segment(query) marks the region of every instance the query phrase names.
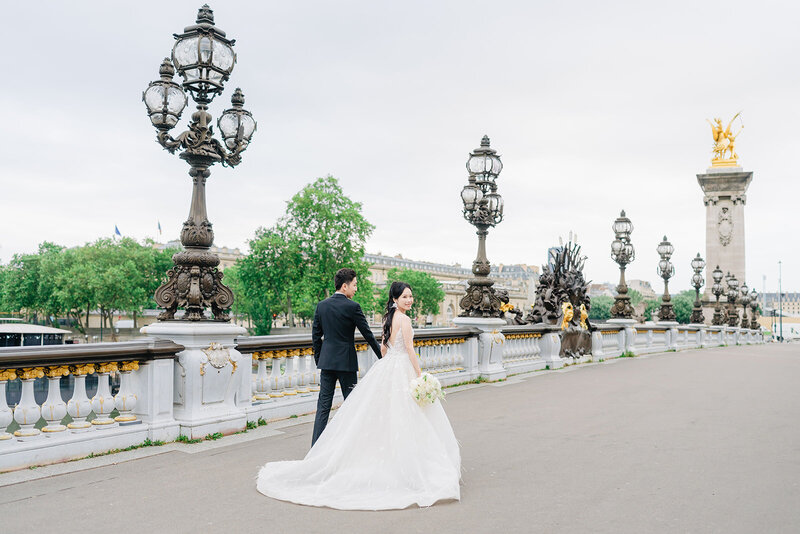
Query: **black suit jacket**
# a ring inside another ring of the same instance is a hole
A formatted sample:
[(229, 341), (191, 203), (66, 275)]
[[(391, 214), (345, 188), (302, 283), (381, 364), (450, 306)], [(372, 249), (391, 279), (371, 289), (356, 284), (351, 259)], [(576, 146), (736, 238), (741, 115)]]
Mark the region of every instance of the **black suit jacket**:
[(356, 327), (379, 358), (381, 358), (380, 346), (371, 331), (359, 304), (349, 299), (341, 293), (337, 293), (319, 303), (316, 308), (312, 329), (312, 339), (315, 360), (319, 369), (358, 372), (357, 354), (355, 348), (354, 336)]

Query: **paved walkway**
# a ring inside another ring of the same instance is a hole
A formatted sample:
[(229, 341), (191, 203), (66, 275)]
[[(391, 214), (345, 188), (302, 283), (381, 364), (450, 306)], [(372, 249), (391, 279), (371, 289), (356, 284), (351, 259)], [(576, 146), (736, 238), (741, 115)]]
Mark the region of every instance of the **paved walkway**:
[(269, 499), (255, 492), (254, 478), (260, 465), (271, 460), (302, 458), (309, 445), (312, 424), (305, 417), (199, 445), (171, 445), (123, 454), (149, 456), (131, 459), (120, 454), (0, 476), (0, 523), (4, 532), (154, 532), (402, 533), (659, 532), (800, 532), (800, 344), (695, 350), (624, 359), (511, 378), (503, 383), (472, 386), (449, 393), (445, 406), (462, 445), (463, 473), (462, 501), (392, 512), (344, 512), (293, 505)]

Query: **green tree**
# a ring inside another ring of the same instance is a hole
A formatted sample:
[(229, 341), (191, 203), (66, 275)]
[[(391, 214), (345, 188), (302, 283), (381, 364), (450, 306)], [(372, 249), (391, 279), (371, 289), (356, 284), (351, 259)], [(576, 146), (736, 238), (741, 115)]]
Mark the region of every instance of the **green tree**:
[(631, 301), (631, 305), (635, 307), (636, 306), (643, 300), (642, 294), (638, 291), (634, 289), (629, 288), (628, 293), (628, 295)]
[(273, 314), (285, 312), (291, 325), (293, 322), (293, 299), (301, 290), (306, 267), (301, 248), (301, 244), (296, 235), (290, 233), (284, 224), (280, 223), (271, 228), (259, 228), (254, 238), (249, 243), (251, 253), (237, 261), (236, 269), (231, 273), (236, 295), (242, 300), (240, 309), (249, 315), (255, 326), (253, 331), (257, 335), (265, 335), (270, 332)]
[(672, 296), (672, 301), (677, 321), (681, 324), (689, 324), (695, 297), (695, 290), (687, 290)]
[(306, 186), (288, 202), (286, 214), (282, 221), (292, 239), (298, 243), (304, 262), (304, 271), (298, 292), (305, 295), (309, 302), (316, 302), (330, 296), (334, 291), (333, 278), (338, 268), (349, 267), (356, 271), (360, 287), (354, 298), (359, 303), (367, 314), (374, 309), (374, 288), (369, 278), (369, 264), (364, 260), (365, 242), (375, 228), (361, 214), (361, 204), (348, 198), (335, 177), (329, 176)]
[(614, 298), (603, 295), (591, 298), (591, 306), (589, 312), (589, 319), (595, 321), (605, 321), (611, 318), (610, 310), (614, 302)]
[(380, 293), (380, 304), (385, 305), (388, 301), (389, 290), (392, 282), (401, 281), (411, 285), (414, 297), (414, 302), (410, 311), (412, 318), (419, 320), (422, 316), (430, 314), (435, 315), (440, 312), (440, 305), (444, 301), (445, 295), (440, 283), (430, 274), (410, 269), (403, 269), (393, 268), (387, 272), (386, 285)]

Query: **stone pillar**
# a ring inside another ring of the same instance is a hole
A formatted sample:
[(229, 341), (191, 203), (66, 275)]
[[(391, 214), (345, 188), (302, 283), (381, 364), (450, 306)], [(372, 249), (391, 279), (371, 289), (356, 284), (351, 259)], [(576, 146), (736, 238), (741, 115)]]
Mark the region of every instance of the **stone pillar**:
[(149, 325), (141, 329), (142, 333), (158, 339), (168, 339), (186, 348), (177, 355), (174, 364), (173, 415), (180, 426), (180, 433), (192, 439), (200, 438), (216, 432), (231, 433), (245, 429), (246, 422), (246, 409), (251, 403), (251, 356), (238, 353), (235, 338), (246, 333), (244, 328), (229, 323), (164, 321)]
[[(710, 167), (705, 174), (697, 174), (698, 182), (704, 193), (704, 203), (706, 207), (706, 280), (713, 280), (712, 273), (718, 264), (724, 273), (730, 271), (741, 283), (746, 283), (745, 256), (744, 208), (746, 201), (746, 192), (754, 173), (743, 171), (741, 167)], [(706, 285), (703, 297), (704, 304), (714, 303), (714, 297), (711, 293), (711, 283)]]
[(625, 319), (613, 318), (606, 321), (607, 323), (621, 326), (622, 328), (624, 343), (621, 352), (625, 352), (633, 354), (638, 354), (635, 347), (636, 329), (634, 325), (638, 322), (633, 319)]
[(507, 324), (505, 320), (498, 318), (468, 317), (457, 317), (452, 320), (457, 326), (474, 327), (481, 331), (478, 344), (478, 367), (479, 375), (490, 381), (501, 380), (507, 378), (507, 372), (503, 364), (503, 354), (504, 336), (500, 333), (500, 329)]

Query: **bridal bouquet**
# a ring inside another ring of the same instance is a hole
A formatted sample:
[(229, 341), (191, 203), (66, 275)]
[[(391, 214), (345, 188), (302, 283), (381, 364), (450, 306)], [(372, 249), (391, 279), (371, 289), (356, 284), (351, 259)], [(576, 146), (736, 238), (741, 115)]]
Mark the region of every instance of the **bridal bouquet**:
[(411, 381), (410, 386), (410, 392), (415, 401), (422, 407), (432, 404), (438, 399), (444, 398), (445, 394), (438, 379), (432, 375), (426, 372)]

